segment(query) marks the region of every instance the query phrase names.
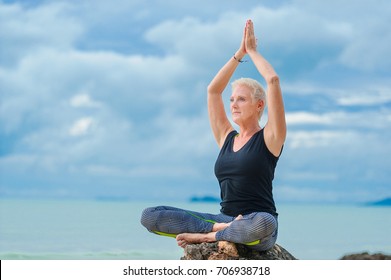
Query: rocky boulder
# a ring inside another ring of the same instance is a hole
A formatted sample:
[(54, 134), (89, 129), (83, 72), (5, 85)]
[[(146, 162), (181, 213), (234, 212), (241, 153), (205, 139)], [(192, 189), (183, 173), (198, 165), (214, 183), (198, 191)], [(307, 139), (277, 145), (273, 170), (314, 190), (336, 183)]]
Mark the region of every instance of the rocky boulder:
[(244, 245), (231, 243), (226, 241), (218, 241), (220, 242), (207, 243), (195, 244), (187, 245), (184, 250), (184, 255), (180, 260), (294, 260), (297, 259), (286, 250), (282, 247), (276, 244), (269, 250), (261, 252), (253, 250), (249, 247)]
[(346, 255), (341, 258), (341, 260), (391, 260), (391, 255), (388, 255), (380, 253), (371, 254), (367, 252), (363, 252), (363, 253), (352, 254)]

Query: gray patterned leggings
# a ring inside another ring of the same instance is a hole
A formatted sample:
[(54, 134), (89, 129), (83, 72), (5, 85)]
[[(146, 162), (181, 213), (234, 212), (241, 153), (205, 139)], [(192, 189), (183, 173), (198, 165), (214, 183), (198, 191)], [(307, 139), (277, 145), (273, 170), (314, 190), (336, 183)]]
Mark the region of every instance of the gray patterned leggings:
[(178, 234), (183, 233), (207, 233), (212, 231), (213, 223), (227, 223), (232, 222), (230, 226), (216, 233), (216, 239), (228, 241), (235, 243), (245, 244), (258, 251), (263, 251), (272, 248), (276, 241), (278, 230), (278, 220), (272, 215), (265, 212), (256, 212), (244, 215), (242, 219), (237, 220), (233, 217), (223, 214), (212, 214), (195, 212), (168, 206), (158, 206), (144, 209), (141, 216), (141, 224), (151, 232), (162, 235), (174, 237)]

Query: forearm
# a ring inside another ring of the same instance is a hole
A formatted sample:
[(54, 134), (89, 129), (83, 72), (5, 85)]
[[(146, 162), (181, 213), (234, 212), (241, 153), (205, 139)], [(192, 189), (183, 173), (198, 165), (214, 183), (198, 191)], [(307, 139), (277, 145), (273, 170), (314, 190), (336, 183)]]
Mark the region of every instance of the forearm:
[(208, 93), (215, 94), (213, 93), (221, 94), (224, 90), (229, 82), (238, 65), (240, 62), (239, 61), (243, 58), (244, 54), (239, 51), (237, 51), (234, 56), (231, 57), (227, 62), (219, 71), (208, 86)]
[(249, 52), (249, 55), (262, 77), (265, 79), (267, 86), (267, 93), (268, 115), (268, 127), (272, 132), (273, 138), (282, 142), (285, 140), (286, 134), (286, 125), (284, 105), (282, 93), (279, 78), (276, 72), (269, 62), (259, 53), (257, 51)]
[(274, 79), (278, 79), (278, 76), (271, 64), (258, 52), (256, 50), (248, 52), (248, 54), (259, 72), (269, 86), (269, 83), (273, 83)]
[(286, 125), (285, 112), (283, 98), (280, 86), (278, 76), (272, 80), (272, 83), (268, 88), (267, 100), (268, 106), (268, 121), (273, 131), (274, 136), (279, 139), (285, 140), (286, 134)]

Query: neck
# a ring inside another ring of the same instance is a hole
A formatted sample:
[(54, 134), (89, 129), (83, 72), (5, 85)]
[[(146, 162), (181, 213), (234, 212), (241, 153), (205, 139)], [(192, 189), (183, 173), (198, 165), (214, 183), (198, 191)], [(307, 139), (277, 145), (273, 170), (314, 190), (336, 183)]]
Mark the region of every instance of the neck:
[(247, 126), (240, 126), (239, 135), (243, 138), (251, 137), (253, 135), (261, 129), (259, 123), (258, 123)]

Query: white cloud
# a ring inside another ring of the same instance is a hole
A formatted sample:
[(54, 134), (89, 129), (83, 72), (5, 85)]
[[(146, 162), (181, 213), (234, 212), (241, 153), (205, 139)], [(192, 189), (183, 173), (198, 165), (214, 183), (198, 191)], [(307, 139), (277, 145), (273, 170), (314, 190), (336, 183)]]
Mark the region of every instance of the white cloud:
[(79, 136), (87, 134), (91, 129), (91, 128), (94, 123), (94, 119), (90, 117), (86, 117), (78, 120), (73, 124), (69, 131), (69, 134), (72, 136)]
[(341, 139), (354, 138), (354, 132), (344, 131), (333, 131), (329, 130), (319, 131), (309, 131), (303, 130), (301, 131), (297, 131), (289, 132), (289, 137), (287, 143), (292, 149), (299, 148), (307, 148), (312, 149), (318, 147), (329, 147), (337, 141), (341, 141)]
[(341, 110), (324, 113), (318, 113), (305, 111), (291, 112), (286, 113), (286, 118), (287, 124), (290, 130), (297, 131), (301, 129), (306, 130), (310, 129), (304, 127), (311, 127), (311, 130), (315, 130), (328, 129), (336, 131), (355, 131), (360, 134), (362, 130), (368, 130), (381, 129), (385, 130), (390, 127), (391, 123), (389, 118), (384, 116), (389, 116), (391, 113), (391, 109), (385, 108), (380, 109), (371, 109), (354, 112), (343, 111)]
[(330, 124), (334, 121), (331, 114), (323, 114), (321, 115), (313, 113), (303, 111), (301, 112), (286, 113), (286, 121), (288, 125), (312, 124)]
[(305, 83), (299, 82), (291, 83), (287, 83), (283, 85), (284, 94), (290, 95), (290, 97), (299, 96), (310, 96), (314, 98), (320, 98), (325, 97), (334, 101), (337, 105), (344, 106), (361, 106), (365, 107), (378, 106), (387, 106), (391, 101), (391, 87), (388, 80), (383, 82), (373, 82), (368, 83), (364, 80), (359, 83), (357, 82), (353, 83), (355, 84), (343, 85), (326, 86), (319, 82), (309, 81)]
[(81, 93), (72, 97), (70, 101), (70, 105), (77, 108), (78, 107), (97, 108), (101, 107), (101, 104), (98, 102), (92, 99), (88, 93)]
[(358, 90), (354, 92), (346, 93), (336, 97), (338, 104), (346, 106), (369, 106), (386, 104), (391, 102), (391, 88), (380, 88), (377, 86), (373, 86), (373, 88), (365, 90)]

